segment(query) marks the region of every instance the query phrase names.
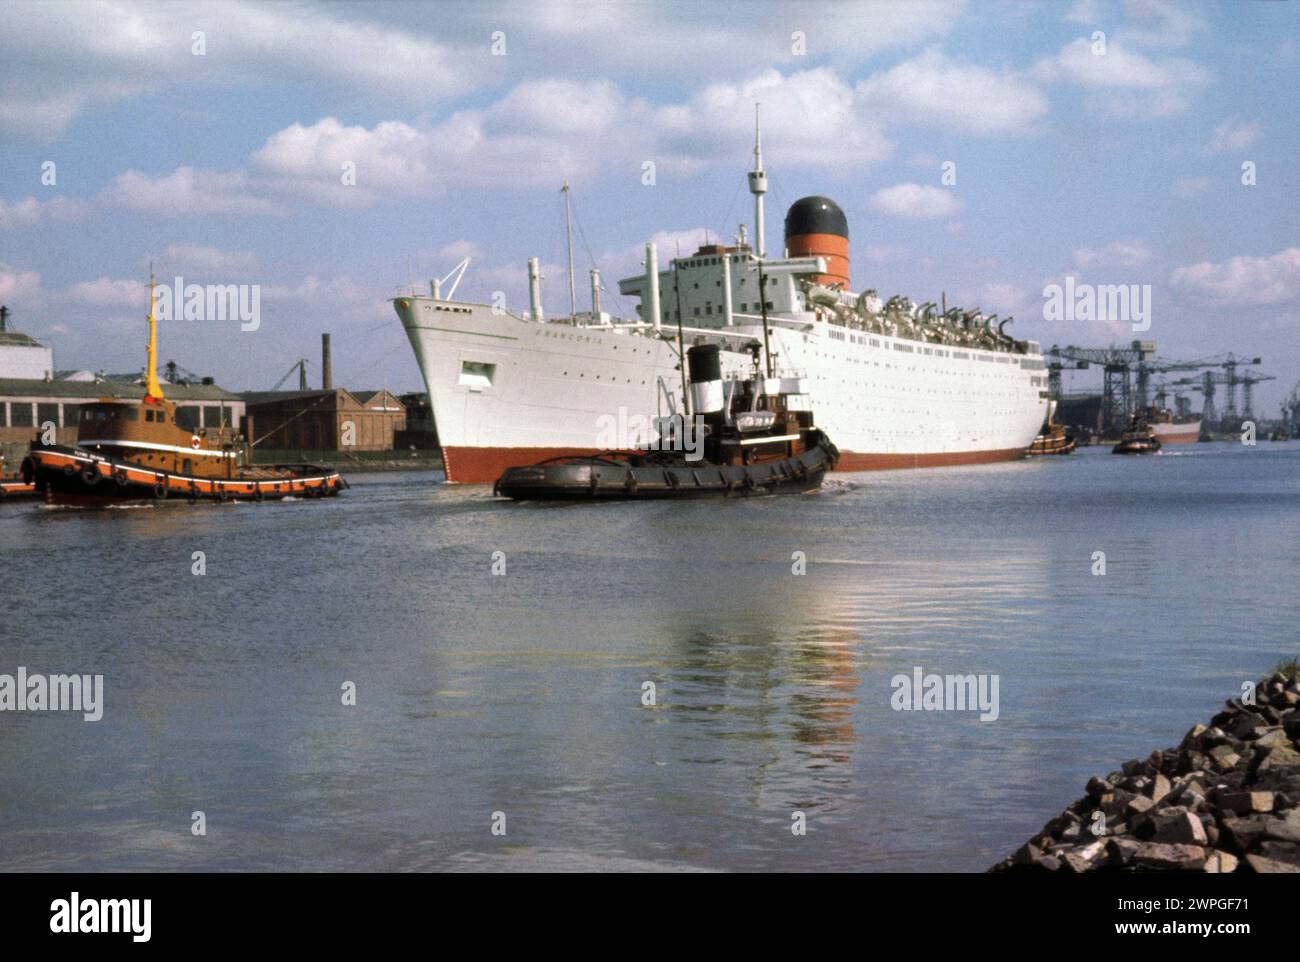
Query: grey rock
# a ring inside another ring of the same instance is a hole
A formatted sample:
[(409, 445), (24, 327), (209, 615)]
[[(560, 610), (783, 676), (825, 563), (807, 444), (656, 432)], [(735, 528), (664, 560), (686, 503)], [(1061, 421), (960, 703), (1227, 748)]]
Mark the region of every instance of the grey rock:
[(1165, 775), (1157, 773), (1151, 780), (1147, 788), (1147, 797), (1154, 802), (1158, 802), (1169, 794), (1172, 786), (1169, 780)]
[(1221, 822), (1221, 828), (1224, 834), (1224, 840), (1232, 850), (1240, 854), (1244, 854), (1263, 838), (1266, 828), (1265, 820), (1269, 817), (1256, 815), (1240, 818), (1224, 818)]
[(1238, 814), (1266, 813), (1272, 811), (1274, 806), (1274, 792), (1267, 791), (1234, 790), (1230, 789), (1222, 790), (1216, 789), (1214, 796), (1216, 802), (1220, 808)]
[(1284, 862), (1276, 861), (1254, 854), (1248, 854), (1245, 859), (1248, 866), (1255, 872), (1265, 874), (1300, 874), (1300, 866)]
[(1206, 849), (1200, 845), (1181, 844), (1145, 843), (1140, 845), (1134, 856), (1134, 864), (1145, 867), (1174, 870), (1199, 870), (1204, 867), (1206, 860)]
[(1203, 846), (1207, 843), (1207, 837), (1203, 826), (1199, 818), (1186, 808), (1171, 808), (1156, 813), (1151, 817), (1155, 830), (1155, 840), (1160, 843), (1186, 843)]
[(1099, 799), (1104, 795), (1109, 794), (1113, 786), (1108, 782), (1098, 776), (1093, 776), (1088, 782), (1086, 786), (1086, 791), (1089, 796), (1095, 799)]
[(1300, 768), (1300, 752), (1291, 747), (1283, 746), (1269, 748), (1261, 757), (1257, 755), (1257, 760), (1253, 769), (1256, 776), (1272, 772), (1288, 772), (1293, 769)]
[(1214, 850), (1209, 855), (1204, 866), (1204, 871), (1208, 873), (1225, 874), (1236, 871), (1239, 864), (1238, 858), (1230, 853), (1219, 850)]

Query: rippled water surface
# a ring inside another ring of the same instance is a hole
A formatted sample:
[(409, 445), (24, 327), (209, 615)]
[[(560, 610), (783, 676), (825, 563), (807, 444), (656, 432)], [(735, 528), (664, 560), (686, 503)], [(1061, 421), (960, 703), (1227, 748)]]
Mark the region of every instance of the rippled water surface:
[[(1192, 445), (1149, 458), (1114, 458), (1103, 450), (1000, 466), (834, 476), (819, 495), (730, 502), (537, 506), (493, 502), (486, 488), (437, 485), (430, 474), (359, 476), (337, 501), (69, 510), (14, 504), (0, 506), (0, 671), (103, 673), (106, 707), (99, 723), (57, 713), (0, 713), (0, 869), (735, 869), (984, 870), (1078, 795), (1087, 777), (1168, 744), (1283, 655), (1296, 655), (1300, 564), (1300, 444)], [(971, 713), (892, 711), (890, 678), (913, 670), (999, 675), (1000, 718), (984, 723)], [(207, 837), (190, 834), (191, 812), (206, 813)], [(341, 705), (343, 682), (356, 682), (357, 706)], [(806, 813), (807, 836), (791, 834), (793, 811)], [(641, 706), (643, 682), (656, 684), (657, 706)], [(807, 575), (791, 575), (793, 552), (807, 555)], [(191, 574), (193, 551), (205, 552), (207, 575)], [(1106, 552), (1106, 575), (1091, 575), (1093, 552)], [(506, 836), (491, 834), (492, 812), (505, 812)], [(491, 575), (495, 551), (504, 552), (506, 575)]]

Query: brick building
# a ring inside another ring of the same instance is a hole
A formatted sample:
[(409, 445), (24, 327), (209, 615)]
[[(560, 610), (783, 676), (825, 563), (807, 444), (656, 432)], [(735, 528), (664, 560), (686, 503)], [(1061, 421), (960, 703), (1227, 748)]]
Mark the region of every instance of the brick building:
[(352, 392), (340, 387), (327, 390), (248, 392), (240, 395), (253, 426), (252, 433), (259, 450), (316, 451), (385, 451), (393, 449), (394, 433), (406, 429), (406, 407), (387, 390)]

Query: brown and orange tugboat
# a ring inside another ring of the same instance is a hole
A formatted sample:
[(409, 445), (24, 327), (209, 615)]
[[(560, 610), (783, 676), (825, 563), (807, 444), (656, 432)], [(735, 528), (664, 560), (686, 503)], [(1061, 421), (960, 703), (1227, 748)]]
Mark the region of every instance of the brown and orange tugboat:
[(1026, 456), (1064, 455), (1075, 451), (1076, 439), (1066, 433), (1064, 427), (1054, 422), (1056, 402), (1052, 400), (1049, 404), (1049, 412), (1042, 429), (1026, 451)]
[(534, 465), (507, 468), (494, 486), (494, 494), (518, 500), (629, 500), (715, 496), (745, 496), (812, 491), (820, 487), (825, 474), (838, 462), (838, 450), (813, 423), (804, 377), (780, 377), (759, 377), (757, 349), (754, 374), (747, 380), (723, 381), (717, 344), (691, 346), (687, 354), (695, 419), (674, 414), (659, 420), (661, 440), (652, 450), (612, 451), (597, 455), (552, 458)]
[(251, 446), (233, 431), (225, 428), (192, 431), (176, 424), (176, 405), (166, 400), (156, 374), (156, 321), (151, 278), (145, 397), (140, 401), (110, 398), (81, 405), (77, 446), (32, 444), (29, 456), (35, 488), (51, 504), (91, 504), (132, 500), (160, 500), (172, 497), (221, 501), (278, 499), (286, 497), (321, 497), (335, 495), (347, 485), (336, 470), (312, 465), (247, 466)]
[(5, 457), (0, 453), (0, 502), (35, 497), (37, 492), (34, 480), (34, 466), (29, 456), (23, 460), (18, 474), (9, 474), (6, 470)]

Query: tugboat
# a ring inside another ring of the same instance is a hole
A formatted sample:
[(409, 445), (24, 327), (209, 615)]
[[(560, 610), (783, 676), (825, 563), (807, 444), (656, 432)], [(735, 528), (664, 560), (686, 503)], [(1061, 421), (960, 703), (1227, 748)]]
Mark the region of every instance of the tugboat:
[(1120, 440), (1112, 449), (1113, 454), (1142, 454), (1155, 453), (1161, 450), (1162, 446), (1161, 442), (1150, 425), (1140, 417), (1135, 415), (1127, 428), (1122, 434)]
[(507, 468), (494, 485), (494, 494), (517, 500), (623, 500), (717, 496), (745, 496), (805, 492), (817, 489), (839, 458), (838, 450), (813, 423), (804, 377), (759, 377), (758, 346), (753, 346), (754, 372), (748, 380), (723, 381), (718, 344), (700, 344), (687, 351), (695, 419), (674, 414), (657, 420), (662, 440), (651, 450), (605, 452), (594, 456), (558, 457), (529, 466)]
[(1076, 439), (1071, 435), (1067, 435), (1064, 427), (1052, 421), (1057, 406), (1054, 401), (1049, 403), (1049, 413), (1041, 431), (1026, 450), (1026, 456), (1064, 455), (1071, 453), (1076, 448)]
[(156, 320), (151, 276), (145, 397), (138, 403), (132, 399), (107, 398), (81, 405), (77, 446), (32, 444), (29, 455), (35, 488), (51, 504), (92, 504), (130, 500), (162, 500), (170, 497), (207, 498), (217, 501), (279, 499), (290, 496), (319, 497), (335, 495), (347, 485), (336, 470), (312, 465), (244, 466), (250, 447), (234, 432), (223, 428), (192, 431), (176, 423), (176, 404), (165, 399), (156, 374)]
[(25, 458), (21, 464), (19, 475), (6, 475), (5, 470), (5, 457), (0, 454), (0, 502), (35, 497), (37, 492), (34, 480), (34, 466), (30, 458)]

